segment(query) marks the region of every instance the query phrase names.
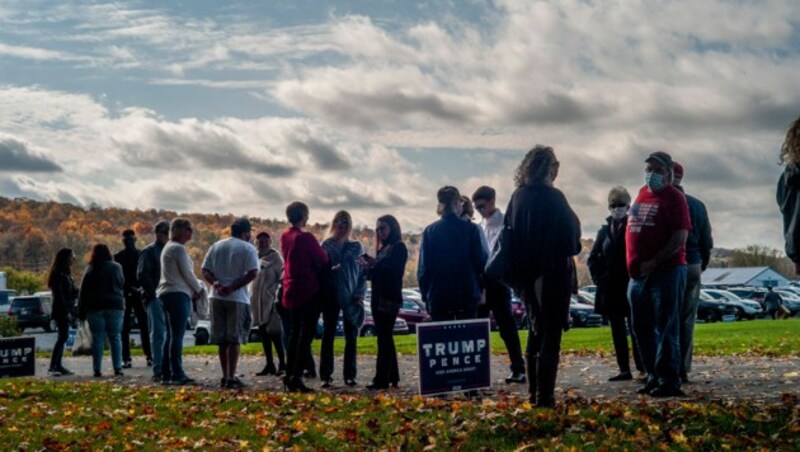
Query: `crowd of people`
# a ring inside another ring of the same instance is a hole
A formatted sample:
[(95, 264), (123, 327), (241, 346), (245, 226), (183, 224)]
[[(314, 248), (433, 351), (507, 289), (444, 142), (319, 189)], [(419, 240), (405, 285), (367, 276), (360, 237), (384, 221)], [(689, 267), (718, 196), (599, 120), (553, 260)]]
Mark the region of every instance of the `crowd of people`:
[[(143, 351), (155, 381), (177, 386), (194, 383), (182, 367), (182, 342), (190, 312), (210, 310), (211, 326), (210, 342), (218, 346), (223, 388), (244, 388), (237, 374), (240, 345), (246, 342), (253, 321), (261, 333), (266, 365), (257, 375), (279, 375), (288, 391), (311, 392), (304, 379), (317, 375), (310, 346), (321, 314), (324, 323), (318, 369), (323, 388), (332, 386), (334, 372), (333, 341), (341, 317), (344, 331), (343, 383), (357, 386), (357, 340), (365, 315), (368, 280), (371, 286), (370, 304), (378, 344), (375, 373), (367, 389), (386, 389), (401, 382), (392, 332), (402, 301), (403, 277), (408, 256), (398, 219), (388, 214), (377, 219), (374, 256), (366, 252), (360, 242), (352, 239), (353, 220), (346, 210), (335, 214), (327, 237), (321, 244), (313, 234), (304, 230), (309, 218), (309, 206), (295, 201), (285, 208), (289, 227), (280, 237), (280, 251), (274, 248), (270, 232), (258, 231), (253, 245), (251, 223), (244, 217), (232, 222), (230, 236), (212, 244), (201, 264), (203, 278), (211, 290), (198, 278), (185, 245), (194, 232), (190, 221), (180, 218), (155, 224), (155, 241), (139, 252), (133, 230), (123, 231), (124, 249), (113, 256), (105, 244), (95, 245), (78, 291), (69, 274), (76, 258), (70, 249), (58, 251), (48, 278), (59, 334), (49, 369), (55, 374), (72, 374), (60, 363), (71, 317), (87, 320), (94, 340), (93, 353), (94, 376), (101, 376), (104, 339), (109, 338), (114, 374), (131, 365), (129, 340), (131, 312), (138, 320)], [(536, 146), (525, 155), (514, 176), (515, 188), (505, 214), (496, 205), (496, 191), (483, 185), (469, 198), (450, 185), (437, 192), (439, 219), (423, 230), (417, 272), (421, 295), (434, 321), (470, 319), (494, 315), (511, 362), (507, 383), (528, 383), (531, 402), (538, 406), (553, 407), (562, 333), (569, 327), (569, 299), (577, 289), (575, 256), (582, 251), (580, 222), (563, 193), (554, 186), (561, 166), (552, 147)], [(612, 187), (607, 197), (609, 214), (597, 235), (587, 263), (597, 288), (595, 310), (609, 319), (619, 372), (610, 381), (632, 380), (630, 353), (643, 386), (638, 392), (657, 397), (681, 396), (691, 373), (694, 325), (698, 306), (701, 272), (708, 266), (713, 241), (705, 204), (682, 190), (684, 167), (660, 150), (644, 158), (644, 184), (633, 199), (623, 186)], [(778, 199), (783, 213), (788, 256), (799, 263), (800, 227), (796, 227), (800, 207), (800, 122), (791, 126), (780, 157), (787, 168), (779, 184)], [(525, 359), (511, 312), (512, 290), (521, 297), (529, 314), (529, 333)], [(476, 212), (482, 217), (479, 225), (472, 221)], [(211, 306), (202, 307), (207, 296)]]

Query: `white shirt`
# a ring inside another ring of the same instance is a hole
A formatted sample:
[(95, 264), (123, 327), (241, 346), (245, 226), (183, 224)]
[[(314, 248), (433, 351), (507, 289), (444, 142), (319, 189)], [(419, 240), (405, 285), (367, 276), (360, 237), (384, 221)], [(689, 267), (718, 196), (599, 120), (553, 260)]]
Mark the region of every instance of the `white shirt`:
[(193, 294), (201, 291), (201, 287), (194, 273), (193, 263), (188, 253), (183, 245), (177, 242), (169, 241), (165, 246), (161, 254), (161, 274), (159, 284), (156, 291), (157, 296), (167, 293), (180, 292), (187, 294), (191, 297)]
[(494, 249), (495, 244), (504, 226), (504, 217), (500, 209), (495, 209), (494, 213), (490, 217), (482, 219), (480, 224), (487, 237), (489, 248), (490, 251)]
[[(258, 253), (255, 247), (246, 241), (235, 237), (230, 237), (214, 243), (210, 248), (202, 264), (202, 268), (210, 270), (221, 284), (226, 286), (231, 284), (251, 271), (259, 269), (259, 262)], [(225, 297), (219, 294), (213, 289), (210, 298), (220, 300), (234, 301), (249, 304), (250, 300), (247, 287), (243, 286)]]

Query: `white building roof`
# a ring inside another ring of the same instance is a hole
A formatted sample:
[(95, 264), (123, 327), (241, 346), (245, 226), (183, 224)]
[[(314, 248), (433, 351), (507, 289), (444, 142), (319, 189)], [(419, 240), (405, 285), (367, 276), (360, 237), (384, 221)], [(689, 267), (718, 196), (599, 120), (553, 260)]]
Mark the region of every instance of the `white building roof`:
[(765, 286), (764, 281), (775, 281), (771, 285), (783, 286), (788, 284), (790, 281), (769, 267), (741, 267), (739, 268), (707, 268), (705, 272), (701, 275), (701, 284), (709, 286), (733, 286), (742, 285)]

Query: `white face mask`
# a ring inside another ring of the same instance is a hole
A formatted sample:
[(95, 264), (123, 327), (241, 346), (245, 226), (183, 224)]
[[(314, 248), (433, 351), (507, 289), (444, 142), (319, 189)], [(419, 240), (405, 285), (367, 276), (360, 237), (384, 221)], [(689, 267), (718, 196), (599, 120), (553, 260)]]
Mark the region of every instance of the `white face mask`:
[(615, 207), (613, 208), (609, 208), (609, 210), (611, 217), (615, 220), (620, 220), (626, 217), (627, 215), (627, 207)]

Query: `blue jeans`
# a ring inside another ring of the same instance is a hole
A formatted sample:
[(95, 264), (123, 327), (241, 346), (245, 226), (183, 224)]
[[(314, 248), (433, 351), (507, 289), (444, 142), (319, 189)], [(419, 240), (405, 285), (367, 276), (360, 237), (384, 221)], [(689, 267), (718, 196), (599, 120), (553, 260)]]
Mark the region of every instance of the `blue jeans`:
[(106, 335), (109, 340), (113, 367), (115, 371), (121, 371), (122, 367), (122, 352), (121, 335), (124, 311), (106, 309), (104, 310), (89, 311), (87, 314), (87, 319), (92, 336), (92, 347), (93, 369), (95, 373), (100, 373), (101, 371)]
[(165, 350), (172, 332), (167, 328), (166, 317), (162, 300), (159, 298), (155, 298), (146, 305), (148, 322), (152, 346), (153, 376), (164, 378), (165, 376), (168, 381), (171, 377), (171, 372), (168, 359), (169, 355)]
[(683, 301), (686, 282), (687, 269), (685, 265), (668, 268), (658, 269), (645, 278), (631, 278), (628, 288), (628, 294), (632, 308), (632, 321), (643, 365), (648, 375), (648, 383), (657, 380), (659, 385), (680, 388), (681, 382), (679, 375), (682, 359), (680, 349), (680, 321), (679, 314)]
[(182, 350), (187, 321), (190, 310), (191, 299), (189, 295), (181, 292), (164, 293), (160, 296), (166, 314), (168, 330), (171, 334), (168, 338), (164, 351), (167, 358), (168, 366), (164, 371), (165, 374), (169, 368), (172, 380), (179, 380), (187, 377), (182, 367)]

